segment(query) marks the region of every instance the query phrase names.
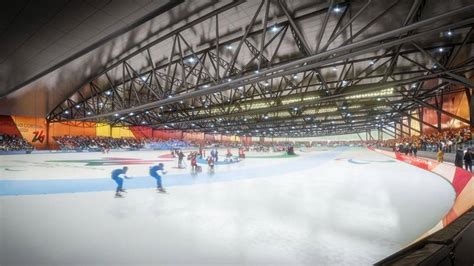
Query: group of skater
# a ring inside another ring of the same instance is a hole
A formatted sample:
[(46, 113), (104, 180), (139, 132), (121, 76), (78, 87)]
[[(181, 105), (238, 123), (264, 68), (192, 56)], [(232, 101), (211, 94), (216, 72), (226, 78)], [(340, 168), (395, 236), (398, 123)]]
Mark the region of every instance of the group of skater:
[[(118, 169), (113, 170), (111, 176), (112, 180), (114, 180), (117, 185), (115, 193), (115, 197), (120, 198), (124, 196), (121, 194), (127, 191), (123, 188), (123, 186), (124, 179), (130, 179), (132, 178), (127, 176), (128, 169), (127, 165), (123, 167)], [(156, 180), (156, 190), (161, 193), (165, 193), (167, 191), (163, 188), (162, 184), (160, 171), (162, 175), (167, 173), (164, 168), (164, 164), (163, 163), (159, 163), (159, 164), (151, 166), (149, 169), (149, 175)]]
[(395, 151), (398, 152), (403, 153), (408, 156), (408, 155), (412, 156), (417, 157), (417, 154), (418, 150), (416, 146), (417, 145), (412, 144), (408, 144), (404, 145), (403, 144), (399, 144), (394, 147)]
[[(198, 159), (205, 160), (208, 166), (208, 170), (210, 174), (214, 173), (216, 163), (219, 159), (219, 153), (217, 149), (211, 149), (210, 154), (206, 157), (205, 151), (202, 147), (197, 151), (192, 151), (186, 156), (182, 150), (171, 150), (171, 156), (178, 159), (178, 168), (182, 169), (186, 168), (185, 158), (190, 161), (191, 173), (193, 176), (202, 171), (202, 167), (198, 164)], [(124, 179), (131, 179), (131, 177), (127, 176), (128, 168), (129, 167), (126, 166), (113, 170), (111, 174), (111, 177), (117, 185), (115, 193), (115, 197), (123, 197), (123, 193), (127, 192), (123, 187)], [(165, 193), (166, 191), (162, 185), (161, 175), (166, 174), (167, 172), (164, 167), (164, 163), (160, 163), (149, 168), (149, 175), (156, 180), (156, 188), (158, 192)], [(239, 153), (238, 157), (234, 157), (229, 148), (223, 161), (228, 163), (245, 158), (244, 148), (239, 148)]]
[[(193, 151), (188, 154), (187, 158), (190, 162), (191, 169), (191, 173), (198, 173), (202, 171), (202, 168), (198, 165), (197, 161), (198, 159), (205, 160), (208, 165), (209, 172), (213, 173), (215, 164), (219, 161), (219, 153), (217, 149), (213, 148), (210, 152), (208, 156), (206, 156), (206, 150), (200, 146), (199, 151)], [(178, 168), (182, 169), (186, 168), (185, 160), (186, 156), (182, 150), (172, 150), (171, 152), (172, 156), (178, 158)], [(241, 158), (245, 158), (244, 148), (239, 148), (239, 157), (235, 159), (229, 148), (223, 162), (232, 162)]]
[[(199, 172), (200, 168), (197, 163), (197, 158), (204, 159), (205, 157), (205, 151), (202, 147), (201, 149), (200, 147), (199, 152), (194, 151), (189, 153), (188, 157), (187, 155), (187, 160), (189, 160), (191, 165), (191, 170), (194, 172)], [(172, 149), (171, 154), (174, 158), (178, 157), (178, 168), (181, 169), (186, 168), (186, 164), (184, 160), (186, 156), (182, 150), (173, 150)], [(207, 160), (209, 165), (213, 167), (214, 166), (214, 162), (218, 160), (218, 154), (217, 150), (212, 150), (211, 152), (211, 156), (208, 156), (206, 160)]]

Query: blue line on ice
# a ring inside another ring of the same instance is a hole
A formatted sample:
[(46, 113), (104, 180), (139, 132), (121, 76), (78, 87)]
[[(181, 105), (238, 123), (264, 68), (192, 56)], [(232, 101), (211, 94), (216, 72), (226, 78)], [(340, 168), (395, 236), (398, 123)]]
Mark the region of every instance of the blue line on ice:
[[(204, 172), (192, 177), (191, 173), (181, 174), (174, 174), (166, 175), (162, 178), (163, 186), (167, 187), (188, 185), (219, 182), (257, 177), (277, 175), (296, 171), (300, 170), (309, 165), (321, 164), (336, 158), (340, 153), (346, 150), (345, 148), (340, 148), (333, 151), (325, 152), (308, 156), (293, 158), (284, 161), (276, 167), (266, 168), (263, 160), (262, 167), (252, 168), (252, 172), (244, 168), (231, 171), (225, 171), (219, 172), (218, 167), (216, 172), (211, 176)], [(0, 196), (25, 195), (32, 195), (85, 192), (110, 191), (114, 191), (116, 186), (115, 182), (108, 176), (106, 178), (94, 179), (80, 179), (40, 180), (0, 180)], [(155, 179), (148, 176), (140, 176), (124, 180), (124, 188), (128, 189), (151, 188), (156, 186)]]

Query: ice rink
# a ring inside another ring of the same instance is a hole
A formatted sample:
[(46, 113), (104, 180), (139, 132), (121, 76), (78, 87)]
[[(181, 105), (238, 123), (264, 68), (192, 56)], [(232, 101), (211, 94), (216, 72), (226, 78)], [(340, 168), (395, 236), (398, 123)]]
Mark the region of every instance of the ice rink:
[[(439, 176), (362, 148), (337, 148), (328, 150), (297, 151), (298, 156), (289, 157), (279, 153), (247, 153), (248, 158), (238, 163), (217, 165), (214, 175), (207, 173), (207, 166), (203, 165), (203, 172), (195, 176), (191, 175), (189, 169), (176, 169), (177, 161), (164, 152), (65, 153), (51, 154), (14, 155), (0, 156), (0, 265), (71, 265), (204, 264), (297, 265), (365, 265), (372, 264), (409, 244), (435, 225), (451, 208), (456, 194), (450, 184)], [(134, 179), (126, 180), (124, 186), (129, 191), (124, 198), (114, 198), (115, 183), (109, 177), (111, 170), (124, 165), (130, 166), (129, 174)], [(162, 178), (168, 194), (155, 193), (153, 179), (147, 176), (149, 165), (164, 162), (169, 173)]]

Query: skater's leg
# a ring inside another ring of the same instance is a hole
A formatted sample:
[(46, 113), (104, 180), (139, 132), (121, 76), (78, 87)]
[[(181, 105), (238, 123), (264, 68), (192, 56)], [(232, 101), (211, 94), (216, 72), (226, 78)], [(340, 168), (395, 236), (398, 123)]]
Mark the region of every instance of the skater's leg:
[(162, 188), (161, 176), (157, 175), (152, 175), (153, 178), (155, 178), (157, 186), (157, 189), (159, 190), (163, 189)]
[(114, 182), (117, 184), (116, 191), (118, 193), (120, 189), (120, 182), (119, 178), (113, 178)]
[(160, 177), (159, 175), (155, 177), (157, 185), (157, 189), (159, 193), (160, 192), (164, 193), (167, 191), (162, 187), (161, 176)]
[(119, 193), (124, 190), (122, 189), (123, 183), (123, 179), (121, 178), (114, 178), (113, 180), (115, 181), (117, 185), (116, 190), (115, 196), (117, 197), (121, 197), (123, 196)]
[(155, 179), (156, 179), (157, 187), (157, 188), (161, 189), (159, 188), (163, 188), (162, 187), (161, 177), (160, 176), (156, 176)]
[(119, 192), (123, 190), (123, 180), (122, 178), (118, 178), (116, 182), (117, 182), (118, 186), (117, 187), (117, 192)]

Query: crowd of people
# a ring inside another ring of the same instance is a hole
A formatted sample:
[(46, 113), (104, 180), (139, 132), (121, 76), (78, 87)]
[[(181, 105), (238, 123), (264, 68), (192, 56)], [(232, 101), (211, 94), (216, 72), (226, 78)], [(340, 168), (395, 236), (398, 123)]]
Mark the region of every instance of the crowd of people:
[(102, 137), (80, 136), (56, 136), (52, 138), (58, 143), (61, 150), (85, 150), (104, 151), (112, 149), (138, 149), (143, 148), (144, 142), (141, 140), (133, 138), (120, 138)]
[(13, 135), (9, 135), (3, 134), (5, 135), (0, 135), (0, 151), (29, 151), (33, 150), (33, 146), (27, 141), (23, 138), (19, 136)]
[(128, 137), (116, 138), (108, 137), (76, 136), (55, 136), (53, 138), (59, 146), (61, 150), (83, 150), (104, 151), (108, 151), (112, 149), (125, 149), (136, 150), (146, 148), (146, 149), (163, 150), (169, 150), (175, 148), (189, 147), (190, 143), (185, 141), (172, 139), (168, 140), (163, 140), (148, 138), (137, 139)]
[(437, 162), (444, 162), (445, 153), (455, 153), (455, 159), (454, 163), (457, 167), (464, 168), (468, 171), (472, 171), (472, 162), (474, 155), (472, 148), (473, 144), (472, 139), (472, 131), (468, 128), (462, 128), (464, 129), (449, 130), (437, 133), (406, 137), (401, 139), (394, 139), (375, 143), (375, 146), (390, 148), (397, 152), (416, 157), (419, 150), (437, 153), (436, 154)]
[(472, 145), (472, 131), (468, 128), (462, 128), (464, 129), (447, 130), (442, 132), (438, 132), (430, 134), (425, 134), (417, 136), (412, 136), (399, 139), (390, 140), (379, 143), (380, 146), (383, 146), (395, 148), (401, 146), (403, 146), (399, 148), (404, 151), (413, 147), (419, 150), (424, 151), (437, 152), (440, 150), (444, 153), (455, 153), (458, 148), (466, 148)]
[(292, 150), (295, 144), (290, 142), (267, 142), (265, 143), (257, 143), (250, 145), (246, 145), (242, 146), (244, 147), (246, 151), (263, 152), (288, 152), (290, 148), (291, 152), (295, 152)]
[(188, 147), (196, 145), (189, 141), (176, 139), (163, 140), (151, 138), (142, 139), (145, 148), (149, 149), (160, 150), (169, 150), (185, 148)]

